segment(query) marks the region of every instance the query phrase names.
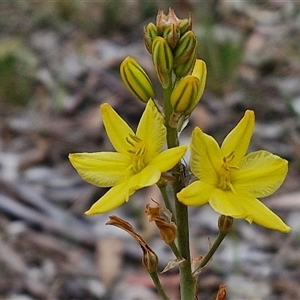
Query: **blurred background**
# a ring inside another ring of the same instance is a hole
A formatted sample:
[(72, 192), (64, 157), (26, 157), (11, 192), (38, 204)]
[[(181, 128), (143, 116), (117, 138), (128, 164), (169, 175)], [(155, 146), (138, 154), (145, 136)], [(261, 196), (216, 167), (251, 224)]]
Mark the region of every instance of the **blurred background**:
[[(125, 232), (105, 225), (109, 215), (115, 214), (129, 221), (146, 239), (159, 256), (161, 271), (173, 256), (161, 241), (153, 224), (149, 224), (144, 214), (144, 208), (151, 198), (159, 200), (160, 196), (156, 188), (145, 189), (133, 195), (128, 203), (109, 214), (85, 217), (84, 212), (106, 191), (83, 182), (71, 166), (67, 157), (70, 152), (85, 152), (110, 150), (111, 146), (103, 128), (98, 106), (106, 101), (113, 106), (124, 119), (135, 128), (144, 107), (124, 88), (119, 75), (119, 65), (126, 56), (131, 55), (143, 66), (154, 81), (155, 77), (150, 56), (143, 46), (143, 26), (155, 20), (158, 8), (168, 9), (171, 5), (180, 18), (187, 18), (190, 11), (193, 16), (193, 27), (199, 42), (198, 57), (206, 61), (208, 69), (207, 86), (201, 102), (196, 109), (182, 137), (186, 143), (193, 127), (198, 126), (221, 141), (243, 115), (246, 109), (253, 109), (256, 114), (256, 127), (250, 150), (265, 149), (289, 160), (289, 173), (282, 187), (270, 198), (262, 200), (292, 227), (291, 234), (282, 234), (237, 220), (232, 231), (208, 266), (200, 275), (199, 288), (199, 299), (214, 299), (220, 283), (227, 284), (228, 299), (260, 299), (285, 300), (300, 299), (300, 184), (300, 1), (229, 1), (223, 0), (205, 1), (114, 0), (106, 1), (62, 0), (57, 1), (1, 1), (0, 6), (0, 298), (13, 300), (50, 299), (152, 300), (158, 299), (150, 279), (141, 266), (141, 250)], [(190, 209), (191, 247), (193, 256), (205, 254), (217, 233), (217, 215), (207, 206)], [(178, 286), (179, 279), (176, 268), (162, 275), (162, 280), (173, 300), (179, 299)]]

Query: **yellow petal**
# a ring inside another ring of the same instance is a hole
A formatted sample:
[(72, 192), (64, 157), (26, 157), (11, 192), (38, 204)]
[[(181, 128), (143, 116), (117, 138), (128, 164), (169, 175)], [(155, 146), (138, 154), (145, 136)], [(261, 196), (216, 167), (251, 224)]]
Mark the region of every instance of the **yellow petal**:
[(244, 191), (248, 191), (256, 197), (265, 197), (270, 195), (274, 193), (279, 187), (282, 183), (286, 176), (288, 168), (288, 162), (278, 156), (272, 154), (266, 151), (257, 151), (249, 154), (245, 156), (240, 165), (238, 170), (232, 170), (231, 175), (233, 187), (237, 190)]
[(142, 171), (134, 175), (130, 178), (128, 187), (130, 191), (135, 191), (144, 187), (154, 185), (160, 179), (161, 173), (158, 169), (154, 168), (151, 166), (146, 166)]
[(147, 151), (145, 154), (145, 161), (148, 162), (160, 152), (165, 142), (166, 136), (166, 129), (163, 124), (164, 120), (162, 115), (158, 111), (154, 104), (153, 100), (150, 99), (147, 103), (145, 110), (140, 120), (137, 130), (136, 135), (145, 142), (147, 143)]
[(229, 190), (227, 190), (215, 189), (211, 195), (209, 199), (209, 203), (214, 210), (219, 213), (224, 215), (231, 216), (235, 218), (245, 218), (247, 214), (247, 213), (244, 209), (241, 203), (245, 200), (244, 199), (242, 194), (234, 194)]
[(228, 156), (234, 151), (234, 157), (230, 164), (237, 166), (241, 160), (245, 155), (248, 149), (251, 138), (253, 133), (255, 122), (255, 116), (253, 111), (247, 110), (244, 116), (241, 120), (231, 132), (227, 136), (224, 140), (221, 147), (224, 158)]
[(161, 172), (165, 172), (171, 169), (178, 163), (185, 153), (187, 149), (187, 146), (179, 146), (177, 147), (171, 148), (164, 151), (160, 153), (155, 157), (153, 159), (148, 165), (154, 168), (155, 168)]
[(192, 183), (180, 191), (177, 195), (179, 201), (186, 205), (191, 206), (203, 205), (203, 204), (207, 203), (212, 192), (215, 188), (214, 186), (198, 180)]
[(134, 135), (134, 133), (130, 127), (127, 124), (116, 112), (109, 104), (105, 103), (100, 106), (102, 115), (103, 123), (110, 141), (117, 152), (124, 153), (126, 154), (129, 146), (126, 138), (129, 134)]
[(221, 151), (216, 141), (210, 136), (202, 132), (202, 130), (197, 127), (193, 130), (191, 144), (191, 159), (190, 163), (192, 172), (200, 179), (205, 181), (211, 184), (216, 184), (218, 179), (216, 171), (219, 169), (222, 163), (222, 156)]
[(124, 180), (128, 175), (129, 171), (127, 169), (131, 162), (128, 155), (123, 154), (114, 152), (98, 152), (94, 153), (79, 153), (69, 154), (69, 159), (71, 163), (81, 177), (86, 181), (94, 185), (102, 187), (109, 187), (114, 185), (119, 182)]
[(86, 215), (90, 215), (104, 213), (112, 210), (123, 204), (124, 202), (128, 200), (129, 196), (133, 193), (130, 194), (128, 188), (128, 180), (126, 180), (121, 183), (116, 185), (113, 187), (106, 193), (96, 202), (95, 202), (89, 210), (85, 212)]
[(258, 224), (267, 228), (276, 230), (287, 233), (292, 229), (284, 223), (280, 218), (256, 198), (249, 196), (243, 203), (244, 208), (249, 213), (246, 219), (249, 223), (254, 222)]

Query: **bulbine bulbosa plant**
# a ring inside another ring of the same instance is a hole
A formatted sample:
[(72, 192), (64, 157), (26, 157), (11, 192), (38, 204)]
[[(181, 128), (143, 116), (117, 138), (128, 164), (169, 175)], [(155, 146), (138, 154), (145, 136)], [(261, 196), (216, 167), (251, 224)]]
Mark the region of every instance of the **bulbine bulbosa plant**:
[[(73, 153), (69, 155), (70, 162), (84, 180), (98, 187), (111, 187), (86, 213), (88, 215), (106, 213), (127, 202), (135, 191), (147, 186), (156, 185), (160, 189), (163, 201), (159, 204), (159, 199), (149, 200), (145, 210), (150, 222), (155, 222), (161, 238), (174, 253), (174, 258), (165, 269), (178, 268), (180, 275), (180, 291), (182, 300), (195, 300), (197, 293), (198, 277), (230, 230), (235, 218), (241, 218), (268, 228), (288, 233), (290, 228), (258, 199), (272, 194), (279, 188), (286, 176), (288, 168), (288, 162), (280, 157), (263, 150), (247, 153), (255, 123), (255, 112), (248, 109), (238, 123), (228, 134), (220, 146), (213, 137), (197, 127), (193, 129), (189, 145), (180, 145), (179, 136), (201, 98), (205, 86), (207, 71), (205, 62), (197, 58), (197, 40), (193, 32), (191, 19), (178, 19), (172, 8), (166, 16), (161, 9), (158, 13), (156, 23), (149, 23), (144, 29), (145, 46), (152, 57), (153, 64), (161, 87), (163, 101), (159, 102), (156, 98), (152, 83), (146, 72), (133, 57), (125, 58), (120, 67), (121, 78), (129, 91), (145, 104), (145, 108), (135, 132), (108, 103), (103, 103), (100, 108), (104, 126), (115, 152)], [(188, 207), (207, 204), (220, 214), (218, 224), (219, 234), (206, 254), (195, 259), (190, 257)], [(113, 215), (107, 223), (118, 227), (126, 231), (138, 242), (142, 249), (142, 263), (150, 275), (162, 299), (169, 299), (160, 281), (157, 269), (159, 258), (140, 234), (126, 221)], [(182, 158), (189, 147), (190, 153), (190, 174), (182, 173), (183, 165)], [(226, 291), (221, 285), (216, 299), (225, 299)]]

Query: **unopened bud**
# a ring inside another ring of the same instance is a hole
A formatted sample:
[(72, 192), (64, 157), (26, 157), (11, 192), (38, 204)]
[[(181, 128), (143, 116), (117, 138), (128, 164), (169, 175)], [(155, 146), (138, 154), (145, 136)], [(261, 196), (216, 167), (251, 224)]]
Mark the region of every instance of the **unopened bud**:
[(152, 84), (148, 76), (142, 67), (138, 63), (134, 58), (129, 56), (123, 60), (120, 66), (120, 72), (122, 80), (125, 85), (129, 91), (145, 103), (151, 98), (153, 99), (155, 95), (153, 89)]
[(187, 76), (182, 78), (177, 84), (174, 88), (171, 94), (170, 99), (171, 106), (172, 106), (175, 113), (188, 114), (190, 114), (188, 112), (192, 111), (198, 102), (199, 99), (197, 97), (199, 91), (200, 85), (200, 81), (197, 77), (190, 75)]
[[(198, 103), (200, 99), (201, 98), (204, 91), (205, 85), (206, 84), (207, 70), (205, 62), (203, 60), (197, 59), (194, 65), (193, 71), (192, 72), (192, 76), (194, 76), (198, 78), (200, 82), (199, 87), (198, 93), (196, 97), (198, 100), (197, 99)], [(194, 108), (189, 112), (190, 114)]]
[(180, 65), (173, 69), (174, 73), (178, 79), (191, 74), (194, 67), (194, 65), (196, 61), (197, 51), (197, 47), (195, 47), (194, 51), (186, 62)]
[(192, 31), (188, 31), (181, 37), (177, 44), (175, 49), (174, 50), (174, 66), (176, 67), (186, 62), (190, 57), (194, 51), (195, 48), (197, 43), (196, 37)]
[(146, 48), (151, 55), (152, 53), (152, 45), (154, 38), (156, 38), (158, 35), (157, 28), (154, 23), (149, 23), (144, 29), (144, 41)]
[(187, 31), (192, 30), (192, 18), (190, 13), (189, 18), (190, 19), (185, 19), (179, 20), (179, 23), (178, 27), (180, 31), (180, 34), (183, 35), (187, 32)]
[(233, 217), (229, 216), (221, 215), (220, 216), (218, 220), (218, 223), (219, 231), (223, 233), (227, 234), (231, 228), (233, 224)]
[(163, 35), (164, 38), (167, 42), (171, 48), (172, 49), (174, 49), (178, 42), (180, 37), (180, 32), (178, 28), (173, 24), (169, 24), (164, 30)]
[(166, 40), (162, 37), (159, 37), (159, 36), (154, 39), (152, 47), (152, 55), (153, 63), (157, 73), (158, 78), (163, 88), (167, 88), (169, 86), (170, 82), (170, 76), (173, 66), (173, 55), (171, 49)]

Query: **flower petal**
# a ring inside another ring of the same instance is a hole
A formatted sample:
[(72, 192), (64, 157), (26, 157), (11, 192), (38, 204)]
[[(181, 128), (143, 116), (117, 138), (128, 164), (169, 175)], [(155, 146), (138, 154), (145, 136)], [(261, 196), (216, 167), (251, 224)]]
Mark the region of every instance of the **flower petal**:
[(191, 206), (202, 205), (208, 202), (210, 195), (215, 188), (213, 185), (210, 185), (202, 181), (197, 180), (189, 185), (183, 189), (178, 193), (177, 194), (179, 201), (186, 205), (187, 205)]
[(129, 185), (129, 190), (131, 191), (135, 191), (141, 188), (148, 186), (154, 185), (160, 179), (161, 173), (158, 169), (153, 167), (154, 166), (146, 166), (142, 171), (134, 175), (130, 178)]
[(177, 147), (171, 148), (164, 151), (160, 153), (155, 157), (153, 159), (148, 165), (155, 168), (161, 172), (165, 172), (169, 170), (175, 166), (177, 162), (178, 163), (185, 153), (187, 149), (187, 146), (179, 146)]
[(247, 212), (243, 209), (242, 202), (245, 201), (244, 196), (241, 194), (234, 194), (232, 191), (228, 190), (215, 189), (211, 195), (209, 199), (209, 203), (214, 210), (219, 213), (224, 215), (231, 216), (235, 218), (244, 218), (247, 216)]
[(255, 122), (255, 116), (253, 111), (247, 110), (244, 116), (241, 120), (236, 126), (226, 137), (223, 142), (221, 147), (222, 151), (224, 157), (228, 156), (234, 152), (234, 157), (230, 163), (237, 166), (241, 160), (245, 155), (248, 149), (251, 138), (253, 133)]
[(100, 106), (103, 121), (106, 131), (111, 143), (116, 151), (122, 153), (126, 154), (129, 147), (129, 145), (125, 138), (129, 136), (129, 134), (134, 135), (134, 133), (130, 127), (127, 124), (116, 112), (109, 104), (105, 103)]
[(166, 129), (163, 124), (164, 120), (162, 115), (160, 114), (153, 101), (150, 99), (147, 103), (145, 110), (140, 120), (137, 130), (136, 135), (145, 142), (147, 143), (147, 151), (145, 154), (145, 161), (148, 162), (160, 152), (165, 142), (166, 136)]
[(128, 201), (129, 196), (134, 192), (130, 193), (128, 189), (128, 180), (126, 180), (122, 182), (121, 183), (114, 186), (99, 199), (98, 201), (93, 204), (89, 210), (85, 212), (86, 215), (90, 215), (104, 213), (112, 210), (123, 204), (126, 201)]
[(127, 169), (131, 162), (129, 156), (124, 154), (113, 152), (96, 152), (94, 153), (77, 153), (69, 154), (69, 159), (71, 163), (81, 177), (86, 181), (94, 185), (102, 187), (108, 187), (112, 186), (121, 181), (128, 176), (130, 171)]
[(191, 159), (190, 164), (192, 172), (200, 179), (208, 183), (212, 184), (216, 184), (218, 179), (217, 175), (217, 171), (220, 167), (222, 163), (222, 154), (218, 144), (212, 137), (202, 132), (202, 130), (197, 127), (193, 130), (191, 144)]
[(248, 191), (255, 197), (265, 197), (270, 195), (274, 193), (279, 187), (282, 183), (286, 176), (288, 168), (288, 162), (278, 156), (272, 154), (266, 151), (259, 151), (253, 152), (244, 157), (244, 158), (241, 162), (238, 170), (232, 170), (231, 176), (233, 185), (236, 190), (244, 191)]
[(246, 200), (248, 201), (243, 201), (243, 205), (244, 209), (248, 212), (250, 212), (246, 219), (249, 223), (254, 222), (258, 224), (267, 228), (276, 230), (287, 233), (292, 229), (288, 226), (274, 213), (262, 203), (257, 199), (255, 197), (249, 196)]

